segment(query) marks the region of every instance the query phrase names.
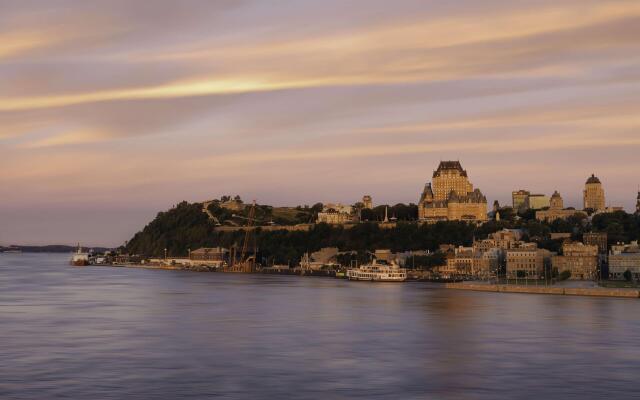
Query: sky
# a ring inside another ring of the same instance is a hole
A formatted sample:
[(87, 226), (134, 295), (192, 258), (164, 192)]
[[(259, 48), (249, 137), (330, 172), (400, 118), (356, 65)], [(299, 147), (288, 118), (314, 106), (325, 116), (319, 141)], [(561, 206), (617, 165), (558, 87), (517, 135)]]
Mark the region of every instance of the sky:
[(581, 207), (583, 185), (592, 172), (602, 180), (609, 205), (634, 209), (640, 175), (640, 1), (573, 0), (347, 1), (124, 1), (0, 0), (0, 244), (51, 244), (121, 245), (156, 215), (183, 200), (201, 201), (229, 194), (278, 206), (331, 202), (356, 203), (365, 193), (373, 196), (374, 204), (415, 203), (440, 160), (460, 160), (471, 180), (490, 200), (510, 205), (512, 190), (522, 189), (549, 194), (558, 189), (568, 206)]

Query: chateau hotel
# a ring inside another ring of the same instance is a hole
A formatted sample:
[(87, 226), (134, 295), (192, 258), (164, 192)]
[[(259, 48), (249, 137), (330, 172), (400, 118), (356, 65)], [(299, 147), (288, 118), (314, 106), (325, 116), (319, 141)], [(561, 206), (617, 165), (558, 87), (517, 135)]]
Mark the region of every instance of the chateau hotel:
[(473, 185), (469, 182), (467, 173), (462, 167), (459, 161), (441, 161), (437, 169), (433, 174), (432, 183), (426, 184), (418, 205), (419, 219), (431, 222), (446, 220), (458, 220), (483, 222), (487, 220), (487, 199), (479, 189), (473, 189)]

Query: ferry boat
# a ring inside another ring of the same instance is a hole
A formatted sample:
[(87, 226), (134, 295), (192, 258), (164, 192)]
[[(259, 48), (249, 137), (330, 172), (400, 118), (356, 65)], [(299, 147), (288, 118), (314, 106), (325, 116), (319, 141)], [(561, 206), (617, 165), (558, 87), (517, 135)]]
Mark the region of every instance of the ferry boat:
[(85, 252), (82, 251), (82, 246), (81, 248), (79, 244), (78, 247), (77, 251), (73, 255), (70, 263), (74, 266), (85, 266), (89, 265), (89, 253)]
[(394, 263), (388, 264), (384, 262), (373, 259), (375, 260), (370, 264), (347, 270), (347, 279), (352, 280), (368, 281), (391, 282), (401, 282), (406, 280), (407, 276), (406, 269), (400, 267)]

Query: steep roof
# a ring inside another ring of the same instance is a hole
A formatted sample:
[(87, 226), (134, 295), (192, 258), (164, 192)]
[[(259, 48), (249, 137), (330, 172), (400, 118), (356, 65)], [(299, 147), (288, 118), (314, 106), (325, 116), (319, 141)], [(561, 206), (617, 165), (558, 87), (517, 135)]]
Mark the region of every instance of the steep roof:
[(461, 175), (466, 177), (467, 176), (467, 172), (463, 169), (460, 162), (458, 161), (441, 161), (436, 171), (434, 171), (433, 176), (434, 177), (439, 176), (442, 171), (447, 170), (454, 170), (458, 171)]
[(587, 179), (586, 184), (599, 184), (601, 183), (599, 179), (593, 174)]
[(426, 183), (425, 186), (420, 198), (420, 202), (422, 202), (429, 198), (429, 200), (432, 200), (434, 196), (433, 195), (432, 186), (431, 188), (431, 183)]

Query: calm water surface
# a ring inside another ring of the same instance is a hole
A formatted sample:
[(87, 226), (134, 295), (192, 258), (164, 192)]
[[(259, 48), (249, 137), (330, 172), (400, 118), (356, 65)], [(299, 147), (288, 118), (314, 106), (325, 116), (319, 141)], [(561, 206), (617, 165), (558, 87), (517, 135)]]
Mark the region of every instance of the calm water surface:
[(631, 299), (600, 299), (452, 291), (421, 283), (375, 284), (332, 279), (203, 273), (99, 267), (74, 268), (67, 265), (68, 255), (0, 254), (0, 399), (173, 399), (177, 398), (294, 399), (531, 399), (640, 398), (640, 301)]

